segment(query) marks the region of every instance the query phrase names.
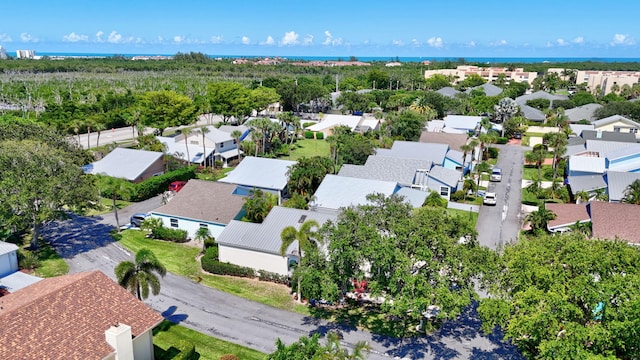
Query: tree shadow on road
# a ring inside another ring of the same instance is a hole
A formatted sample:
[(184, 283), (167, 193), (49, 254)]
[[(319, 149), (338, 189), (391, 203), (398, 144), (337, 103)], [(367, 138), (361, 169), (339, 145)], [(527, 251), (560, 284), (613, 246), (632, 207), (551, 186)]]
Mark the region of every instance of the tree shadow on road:
[(110, 233), (115, 227), (100, 223), (101, 217), (87, 217), (71, 214), (69, 219), (62, 221), (52, 222), (46, 225), (42, 229), (41, 234), (55, 249), (62, 258), (67, 259), (73, 258), (75, 255), (108, 245), (114, 241)]
[(173, 305), (163, 312), (161, 314), (165, 319), (166, 320), (174, 324), (178, 324), (183, 321), (184, 321), (188, 318), (188, 314), (176, 314), (177, 306)]

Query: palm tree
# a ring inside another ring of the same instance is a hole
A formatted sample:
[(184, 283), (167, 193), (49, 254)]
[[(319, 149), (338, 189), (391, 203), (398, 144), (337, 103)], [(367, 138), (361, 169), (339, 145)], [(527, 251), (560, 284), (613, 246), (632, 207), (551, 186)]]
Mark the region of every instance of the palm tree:
[(640, 205), (640, 180), (636, 179), (626, 188), (622, 202), (631, 204)]
[(242, 132), (241, 132), (238, 130), (233, 130), (230, 135), (234, 140), (238, 150), (238, 159), (241, 160), (241, 146), (240, 139), (242, 136)]
[(490, 172), (491, 168), (489, 164), (485, 162), (480, 162), (482, 163), (477, 164), (474, 170), (476, 171), (477, 175), (477, 179), (476, 196), (478, 196), (478, 192), (480, 185), (480, 181), (482, 173)]
[(187, 157), (187, 166), (191, 165), (191, 160), (192, 160), (190, 156), (188, 142), (188, 137), (193, 133), (192, 129), (188, 128), (184, 128), (183, 130), (182, 128), (182, 134), (184, 138), (185, 145)]
[(546, 142), (549, 147), (553, 148), (553, 165), (552, 163), (553, 171), (553, 181), (554, 183), (557, 177), (558, 164), (560, 160), (565, 154), (567, 149), (566, 146), (568, 142), (566, 134), (563, 132), (556, 133), (548, 133), (543, 136)]
[(210, 129), (206, 126), (201, 126), (198, 131), (201, 135), (202, 133), (203, 151), (203, 165), (206, 170), (207, 165), (206, 162), (207, 157), (206, 154), (206, 150), (205, 135), (210, 132)]
[(158, 295), (160, 291), (160, 282), (158, 276), (164, 277), (166, 274), (166, 269), (158, 260), (151, 250), (143, 248), (136, 253), (135, 262), (127, 261), (120, 262), (115, 269), (115, 274), (120, 285), (128, 290), (140, 300), (145, 299), (149, 296), (149, 287), (154, 295)]
[(556, 218), (556, 214), (542, 206), (539, 209), (530, 213), (525, 216), (525, 221), (528, 221), (530, 223), (532, 232), (536, 232), (542, 230), (546, 230), (548, 222)]
[(526, 162), (530, 163), (535, 164), (538, 170), (538, 180), (542, 180), (541, 168), (544, 161), (547, 153), (547, 149), (545, 145), (541, 144), (538, 144), (534, 146), (533, 150), (525, 155)]
[[(313, 229), (318, 229), (319, 225), (317, 221), (313, 220), (307, 220), (301, 225), (299, 231), (293, 226), (289, 226), (283, 229), (281, 233), (282, 244), (281, 245), (280, 252), (281, 256), (285, 256), (288, 248), (295, 240), (298, 244), (297, 254), (298, 256), (298, 285), (297, 289), (298, 295), (298, 301), (302, 303), (302, 295), (301, 280), (302, 274), (300, 270), (302, 266), (302, 251), (308, 249), (312, 245), (311, 240), (315, 237), (316, 233)], [(320, 240), (315, 239), (317, 243)]]
[(102, 122), (99, 121), (94, 124), (94, 129), (97, 133), (97, 137), (96, 146), (97, 148), (99, 146), (99, 142), (101, 133), (103, 130), (106, 130), (106, 124)]
[(584, 203), (589, 201), (590, 197), (591, 197), (589, 193), (583, 190), (576, 193), (576, 201), (579, 203)]
[(207, 227), (201, 227), (196, 231), (194, 239), (197, 241), (202, 242), (203, 246), (203, 251), (207, 250), (206, 249), (206, 242), (209, 240), (214, 239), (209, 230)]

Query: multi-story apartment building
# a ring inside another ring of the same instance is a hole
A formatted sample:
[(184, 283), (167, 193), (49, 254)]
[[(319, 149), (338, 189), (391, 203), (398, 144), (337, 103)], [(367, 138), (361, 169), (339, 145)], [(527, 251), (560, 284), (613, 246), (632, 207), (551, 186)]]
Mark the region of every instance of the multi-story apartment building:
[(598, 95), (603, 96), (613, 91), (611, 90), (617, 86), (617, 92), (625, 85), (632, 86), (640, 82), (640, 72), (626, 71), (606, 71), (584, 70), (579, 70), (576, 75), (576, 84), (586, 83), (588, 91), (601, 91)]
[(436, 74), (438, 74), (452, 77), (455, 82), (463, 81), (468, 75), (476, 74), (490, 82), (497, 80), (502, 73), (506, 81), (527, 82), (530, 86), (537, 76), (537, 72), (525, 72), (523, 68), (517, 68), (481, 67), (469, 65), (461, 65), (454, 69), (425, 70), (425, 78), (428, 78)]

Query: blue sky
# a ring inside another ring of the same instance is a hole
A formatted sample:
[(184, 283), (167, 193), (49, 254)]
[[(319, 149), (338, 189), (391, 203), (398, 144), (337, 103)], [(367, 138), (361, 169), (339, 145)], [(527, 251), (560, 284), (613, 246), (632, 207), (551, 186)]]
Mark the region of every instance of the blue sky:
[(9, 53), (19, 49), (32, 49), (39, 53), (64, 52), (122, 54), (170, 54), (193, 51), (214, 55), (308, 56), (455, 57), (617, 57), (640, 58), (640, 30), (636, 18), (640, 9), (640, 1), (542, 0), (533, 2), (485, 0), (481, 1), (443, 0), (388, 1), (330, 0), (217, 1), (213, 0), (127, 0), (96, 1), (90, 0), (1, 0), (0, 5), (0, 43)]

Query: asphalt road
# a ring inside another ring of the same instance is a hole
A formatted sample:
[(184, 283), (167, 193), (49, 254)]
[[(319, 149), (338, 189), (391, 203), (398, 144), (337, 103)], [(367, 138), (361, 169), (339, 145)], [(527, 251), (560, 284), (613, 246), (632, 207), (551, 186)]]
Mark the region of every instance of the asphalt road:
[(528, 148), (517, 145), (497, 145), (500, 150), (496, 167), (502, 168), (502, 181), (489, 183), (488, 191), (497, 193), (497, 206), (482, 206), (480, 210), (476, 228), (480, 245), (495, 249), (503, 247), (506, 243), (516, 240), (521, 227), (521, 188), (524, 153)]
[[(344, 335), (343, 346), (352, 347), (357, 341), (368, 341), (373, 348), (367, 359), (405, 358), (410, 359), (522, 359), (515, 347), (502, 341), (499, 333), (484, 335), (480, 330), (480, 323), (474, 308), (470, 308), (458, 321), (445, 323), (438, 332), (427, 337), (407, 339), (395, 339), (289, 312), (250, 301), (203, 286), (185, 278), (172, 274), (168, 274), (161, 282), (162, 288), (160, 296), (150, 296), (146, 303), (172, 321), (206, 334), (267, 353), (275, 350), (275, 342), (278, 337), (288, 344), (298, 340), (303, 335), (309, 336), (315, 333), (325, 334), (332, 329), (339, 329)], [(113, 241), (108, 234), (114, 222), (112, 214), (102, 217), (75, 217), (67, 221), (50, 224), (42, 231), (69, 264), (71, 273), (98, 269), (115, 279), (113, 270), (120, 261), (132, 259), (132, 254)], [(159, 205), (159, 198), (155, 198), (120, 211), (120, 218), (127, 219), (132, 213), (150, 211)]]

